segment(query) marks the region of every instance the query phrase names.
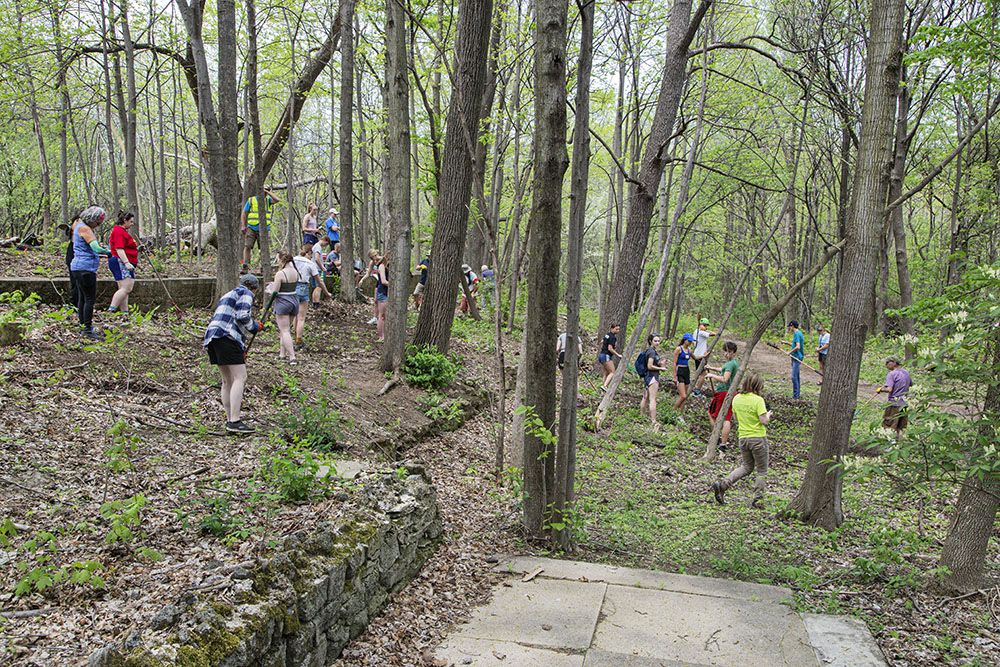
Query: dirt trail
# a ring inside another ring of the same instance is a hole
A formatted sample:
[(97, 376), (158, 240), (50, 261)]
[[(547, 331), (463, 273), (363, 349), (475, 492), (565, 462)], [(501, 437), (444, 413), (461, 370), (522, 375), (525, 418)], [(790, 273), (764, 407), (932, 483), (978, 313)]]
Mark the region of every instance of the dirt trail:
[[(754, 348), (750, 361), (750, 367), (763, 374), (781, 377), (787, 381), (787, 391), (791, 393), (791, 363), (787, 355), (769, 346), (762, 341)], [(866, 401), (873, 395), (878, 387), (864, 380), (860, 380), (858, 385), (857, 394), (859, 403)], [(804, 389), (807, 385), (819, 385), (821, 378), (818, 374), (803, 365), (800, 374), (801, 383)], [(805, 358), (804, 363), (818, 369), (818, 363), (814, 354)], [(745, 348), (746, 341), (725, 336), (725, 340), (732, 340), (739, 345), (740, 355)], [(721, 359), (721, 341), (716, 347), (717, 352), (713, 352), (713, 365), (717, 365), (716, 359)], [(886, 400), (880, 397), (873, 402), (883, 402)]]

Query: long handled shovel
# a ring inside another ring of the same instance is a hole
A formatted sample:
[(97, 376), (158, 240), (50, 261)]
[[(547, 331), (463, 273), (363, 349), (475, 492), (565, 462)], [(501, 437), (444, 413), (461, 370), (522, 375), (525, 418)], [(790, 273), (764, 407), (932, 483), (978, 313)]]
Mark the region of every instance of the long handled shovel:
[[(277, 291), (272, 292), (261, 317), (261, 324), (265, 321), (275, 299)], [(244, 359), (246, 359), (253, 343), (259, 330), (258, 332), (254, 332), (249, 340), (244, 352)]]
[(857, 417), (857, 416), (880, 394), (876, 393), (864, 402), (861, 407), (855, 410), (854, 415), (853, 413), (852, 419)]
[(164, 281), (155, 268), (150, 254), (143, 247), (141, 251), (145, 256), (155, 276), (163, 288), (174, 309), (175, 309), (179, 317), (183, 317), (183, 311), (181, 310), (173, 299)]
[[(770, 342), (766, 342), (766, 345), (775, 349), (785, 354), (791, 358), (791, 352), (785, 350), (775, 344)], [(823, 373), (802, 361), (795, 359), (801, 364), (816, 373), (822, 377)]]

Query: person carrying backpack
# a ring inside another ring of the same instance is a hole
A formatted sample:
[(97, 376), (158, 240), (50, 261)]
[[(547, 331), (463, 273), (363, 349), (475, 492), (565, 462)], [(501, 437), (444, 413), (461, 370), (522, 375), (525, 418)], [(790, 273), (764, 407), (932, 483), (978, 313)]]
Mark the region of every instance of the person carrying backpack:
[(657, 419), (657, 397), (659, 385), (658, 377), (660, 372), (668, 370), (667, 367), (661, 365), (658, 350), (661, 343), (661, 337), (657, 334), (650, 334), (647, 338), (648, 348), (636, 359), (636, 370), (641, 369), (645, 372), (639, 374), (643, 379), (645, 389), (640, 405), (640, 415), (645, 416), (648, 407), (653, 433), (659, 433), (659, 423)]

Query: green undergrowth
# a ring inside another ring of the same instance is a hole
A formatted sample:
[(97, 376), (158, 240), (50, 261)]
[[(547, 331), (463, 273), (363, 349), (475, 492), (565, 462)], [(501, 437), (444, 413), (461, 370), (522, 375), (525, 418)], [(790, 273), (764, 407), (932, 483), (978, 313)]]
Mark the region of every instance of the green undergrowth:
[[(581, 431), (578, 445), (576, 527), (580, 548), (577, 559), (789, 587), (793, 592), (792, 605), (799, 611), (855, 615), (864, 618), (876, 635), (893, 633), (898, 621), (891, 614), (914, 614), (915, 600), (937, 579), (936, 559), (947, 528), (952, 498), (947, 490), (924, 492), (889, 476), (845, 480), (843, 496), (845, 523), (833, 532), (777, 517), (802, 484), (815, 415), (815, 403), (766, 394), (767, 405), (775, 410), (775, 419), (767, 429), (772, 451), (767, 493), (761, 508), (751, 508), (753, 476), (743, 479), (726, 494), (726, 505), (717, 505), (709, 485), (738, 466), (738, 452), (730, 451), (723, 460), (708, 465), (698, 462), (708, 437), (707, 400), (688, 402), (685, 427), (670, 425), (668, 408), (660, 434), (653, 434), (645, 420), (639, 420), (637, 405), (617, 409), (611, 427), (599, 436)], [(914, 643), (953, 664), (971, 664), (959, 639), (941, 631), (935, 639), (898, 639)], [(861, 416), (858, 428), (867, 429), (872, 421)], [(947, 609), (929, 615), (944, 622)], [(995, 543), (987, 560), (997, 556)]]

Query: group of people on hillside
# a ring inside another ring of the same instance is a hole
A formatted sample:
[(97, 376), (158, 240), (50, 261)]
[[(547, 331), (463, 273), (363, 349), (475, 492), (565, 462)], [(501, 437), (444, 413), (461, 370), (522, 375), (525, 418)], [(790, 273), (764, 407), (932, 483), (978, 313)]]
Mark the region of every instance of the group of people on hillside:
[(68, 244), (65, 259), (70, 278), (70, 305), (77, 311), (82, 335), (90, 339), (103, 339), (102, 335), (93, 326), (93, 314), (96, 301), (97, 285), (97, 276), (102, 257), (107, 259), (107, 266), (117, 284), (118, 288), (112, 297), (108, 310), (110, 314), (128, 313), (128, 299), (134, 285), (136, 267), (138, 263), (138, 245), (129, 232), (134, 222), (134, 213), (121, 211), (109, 235), (108, 248), (103, 247), (97, 237), (97, 231), (107, 217), (106, 211), (99, 206), (92, 205), (75, 212), (67, 230)]

